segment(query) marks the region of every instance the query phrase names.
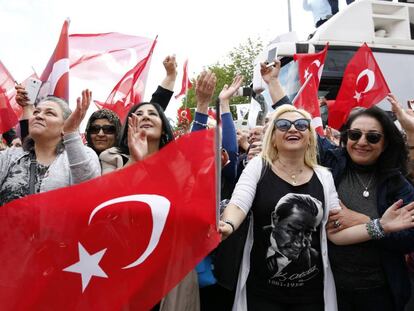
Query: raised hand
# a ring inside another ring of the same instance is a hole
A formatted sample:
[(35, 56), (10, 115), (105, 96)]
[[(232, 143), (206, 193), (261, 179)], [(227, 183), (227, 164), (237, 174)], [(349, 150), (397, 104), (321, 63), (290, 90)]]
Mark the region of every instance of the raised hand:
[(233, 80), (232, 84), (229, 87), (226, 83), (223, 88), (219, 95), (220, 102), (225, 101), (229, 101), (231, 97), (235, 94), (242, 84), (243, 82), (243, 76), (241, 75), (236, 75)]
[(278, 59), (274, 60), (274, 65), (269, 67), (267, 67), (267, 63), (261, 63), (260, 66), (261, 66), (260, 70), (263, 80), (268, 84), (269, 84), (274, 80), (278, 80), (279, 73), (281, 68), (281, 63)]
[(387, 100), (391, 103), (392, 109), (401, 125), (407, 132), (414, 132), (414, 112), (410, 109), (405, 110), (398, 101), (395, 96), (391, 93), (389, 93), (387, 97)]
[(165, 68), (167, 76), (176, 76), (177, 74), (177, 66), (175, 54), (171, 55), (169, 55), (164, 59), (163, 64), (164, 68)]
[(139, 128), (138, 123), (138, 115), (132, 114), (128, 119), (128, 146), (130, 155), (130, 159), (129, 164), (139, 161), (143, 160), (148, 154), (148, 148), (147, 135), (145, 130)]
[(21, 106), (22, 107), (29, 105), (29, 99), (27, 95), (27, 91), (26, 91), (24, 86), (20, 84), (19, 84), (15, 86), (16, 91), (16, 95), (15, 97), (17, 104)]
[(326, 126), (325, 131), (326, 138), (330, 140), (333, 143), (338, 146), (339, 146), (340, 142), (340, 132), (335, 129), (332, 128), (328, 126)]
[(91, 102), (92, 96), (92, 92), (87, 89), (86, 89), (82, 91), (82, 98), (78, 97), (77, 99), (77, 103), (76, 108), (71, 114), (65, 121), (63, 129), (64, 133), (68, 133), (77, 132), (79, 128), (80, 124), (84, 118)]
[(380, 221), (385, 233), (395, 232), (407, 229), (414, 227), (414, 201), (402, 207), (403, 200), (399, 200), (396, 202), (387, 209), (381, 218)]
[(195, 90), (197, 103), (197, 111), (203, 113), (208, 114), (208, 106), (212, 99), (215, 89), (217, 79), (214, 73), (210, 71), (203, 71), (197, 79)]

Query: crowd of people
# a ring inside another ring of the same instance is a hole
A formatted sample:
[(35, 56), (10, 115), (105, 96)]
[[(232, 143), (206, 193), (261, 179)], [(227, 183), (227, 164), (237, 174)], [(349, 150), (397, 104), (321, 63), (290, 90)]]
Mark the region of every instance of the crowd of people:
[[(388, 99), (401, 126), (402, 132), (382, 109), (375, 107), (354, 109), (337, 137), (329, 128), (326, 137), (319, 137), (311, 125), (311, 114), (292, 105), (279, 82), (280, 62), (276, 60), (273, 66), (261, 65), (261, 74), (268, 87), (275, 111), (266, 116), (265, 121), (248, 131), (236, 128), (230, 109), (230, 100), (243, 83), (243, 77), (236, 75), (231, 85), (225, 85), (219, 94), (222, 140), (222, 176), (221, 185), (222, 211), (218, 229), (222, 237), (222, 243), (210, 254), (155, 306), (153, 310), (287, 310), (342, 310), (406, 310), (414, 305), (407, 305), (411, 295), (409, 271), (414, 271), (414, 112), (403, 109), (391, 93)], [(167, 74), (149, 101), (133, 105), (123, 123), (111, 110), (101, 109), (90, 115), (85, 132), (86, 146), (78, 130), (91, 101), (92, 92), (84, 90), (73, 112), (64, 100), (49, 95), (35, 106), (30, 106), (24, 86), (17, 86), (16, 102), (24, 108), (18, 136), (13, 129), (3, 136), (8, 147), (0, 152), (0, 206), (30, 194), (48, 191), (82, 182), (130, 165), (152, 155), (176, 138), (164, 112), (172, 96), (177, 74), (175, 56), (168, 56), (163, 62)], [(208, 109), (212, 102), (217, 80), (213, 72), (203, 71), (197, 79), (195, 90), (197, 105), (191, 132), (209, 128)], [(124, 310), (134, 310), (133, 303)]]

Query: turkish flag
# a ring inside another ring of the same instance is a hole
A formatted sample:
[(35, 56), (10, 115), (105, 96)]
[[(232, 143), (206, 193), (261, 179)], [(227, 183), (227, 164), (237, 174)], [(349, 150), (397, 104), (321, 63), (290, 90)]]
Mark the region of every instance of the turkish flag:
[(18, 119), (11, 106), (8, 97), (7, 99), (6, 91), (0, 87), (0, 133), (2, 133), (6, 132), (13, 127), (18, 123)]
[(192, 119), (191, 112), (190, 108), (187, 107), (187, 108), (180, 107), (177, 112), (178, 118), (178, 122), (181, 123), (185, 121), (183, 120), (188, 120), (189, 123), (191, 123)]
[(302, 86), (305, 85), (300, 93), (297, 97), (294, 103), (295, 107), (308, 111), (312, 117), (312, 124), (320, 135), (324, 135), (323, 130), (323, 126), (320, 111), (318, 95), (318, 90), (321, 77), (328, 48), (328, 43), (321, 52), (310, 54), (294, 54), (294, 59), (298, 64), (298, 68), (299, 80)]
[(0, 298), (2, 310), (119, 310), (133, 299), (135, 310), (147, 310), (157, 303), (213, 249), (218, 245), (220, 238), (216, 230), (214, 131), (197, 131), (170, 143), (157, 153), (140, 162), (128, 167), (81, 184), (44, 193), (32, 195), (10, 202), (0, 208)]
[(330, 127), (338, 129), (345, 123), (352, 108), (359, 106), (368, 108), (380, 102), (390, 91), (385, 79), (378, 65), (370, 48), (364, 43), (358, 50), (348, 64), (344, 73), (341, 86), (337, 95), (335, 103), (329, 107), (328, 116), (328, 122)]
[[(146, 81), (151, 57), (157, 41), (156, 38), (153, 42), (152, 46), (146, 57), (141, 60), (131, 69), (126, 73), (116, 85), (104, 103), (97, 101), (94, 102), (100, 109), (105, 108), (114, 111), (118, 115), (122, 122), (126, 122), (126, 117), (129, 110), (133, 105), (142, 101), (143, 92), (142, 83), (141, 81)], [(142, 92), (138, 91), (140, 83)]]
[(183, 69), (182, 85), (180, 93), (175, 96), (175, 99), (183, 95), (186, 95), (187, 91), (192, 88), (192, 84), (188, 77), (188, 59), (184, 62)]
[(15, 85), (13, 77), (0, 60), (0, 133), (4, 133), (13, 127), (18, 123), (18, 117), (16, 116), (16, 112), (12, 109), (9, 96), (11, 97), (14, 96), (15, 91), (14, 86)]
[[(72, 34), (69, 36), (70, 54), (71, 90), (78, 93), (87, 85), (94, 92), (94, 98), (98, 99), (96, 102), (99, 108), (105, 104), (118, 114), (124, 117), (130, 106), (130, 101), (124, 102), (133, 82), (133, 74), (127, 75), (131, 71), (139, 71), (140, 67), (137, 64), (146, 59), (154, 44), (154, 40), (143, 37), (134, 36), (111, 32), (112, 33), (84, 34)], [(133, 97), (133, 102), (139, 102), (144, 96), (145, 86), (149, 68), (148, 64), (141, 72), (136, 81), (129, 97)], [(117, 91), (113, 100), (109, 102), (105, 101), (112, 92)]]
[(48, 89), (48, 93), (66, 100), (69, 101), (69, 52), (68, 33), (69, 21), (66, 19), (62, 27), (60, 37), (55, 49), (49, 61), (40, 78), (41, 81), (45, 83), (45, 85)]

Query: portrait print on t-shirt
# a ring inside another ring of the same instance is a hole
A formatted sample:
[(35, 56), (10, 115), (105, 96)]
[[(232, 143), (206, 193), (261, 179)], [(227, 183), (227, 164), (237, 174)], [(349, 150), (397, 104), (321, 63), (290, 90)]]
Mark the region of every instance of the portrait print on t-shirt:
[(286, 287), (301, 287), (306, 282), (317, 276), (321, 271), (318, 267), (320, 260), (320, 255), (318, 251), (312, 247), (312, 236), (321, 222), (323, 214), (323, 207), (321, 202), (308, 194), (304, 194), (288, 193), (280, 199), (271, 215), (271, 222), (270, 245), (267, 250), (266, 263), (269, 274), (269, 284), (272, 285)]

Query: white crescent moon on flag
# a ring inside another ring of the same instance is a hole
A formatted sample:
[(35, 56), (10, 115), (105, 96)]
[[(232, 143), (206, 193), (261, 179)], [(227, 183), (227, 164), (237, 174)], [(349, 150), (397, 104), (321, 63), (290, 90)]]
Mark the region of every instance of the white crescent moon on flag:
[(107, 68), (113, 73), (116, 74), (120, 74), (124, 75), (126, 71), (135, 66), (138, 58), (136, 50), (131, 48), (128, 48), (127, 50), (129, 54), (129, 58), (126, 65), (124, 65), (117, 61), (117, 59), (110, 53), (104, 53), (101, 57), (102, 61)]
[(375, 83), (375, 75), (373, 71), (369, 69), (363, 69), (365, 70), (361, 71), (357, 78), (356, 82), (356, 86), (357, 86), (359, 81), (362, 77), (366, 75), (368, 79), (368, 82), (366, 87), (365, 90), (361, 91), (360, 94), (365, 93), (366, 93), (372, 89)]
[(150, 208), (153, 221), (153, 226), (150, 239), (147, 248), (139, 258), (130, 264), (121, 269), (128, 269), (136, 266), (140, 264), (145, 261), (148, 257), (155, 249), (159, 241), (165, 225), (169, 212), (171, 203), (168, 199), (162, 196), (156, 195), (144, 194), (142, 195), (133, 195), (116, 198), (105, 202), (97, 206), (92, 212), (89, 219), (88, 225), (90, 224), (93, 218), (97, 212), (106, 207), (114, 204), (126, 202), (142, 202), (147, 204)]
[[(318, 78), (320, 81), (320, 77), (322, 73), (321, 69), (321, 65), (320, 61), (316, 59), (317, 60), (315, 60), (306, 68), (304, 77), (305, 79), (306, 80), (310, 74), (310, 68), (311, 68), (314, 63), (318, 69)], [(323, 66), (322, 67), (323, 69)]]
[(322, 74), (324, 66), (324, 64), (323, 64), (319, 67), (318, 74), (318, 79), (320, 82)]

